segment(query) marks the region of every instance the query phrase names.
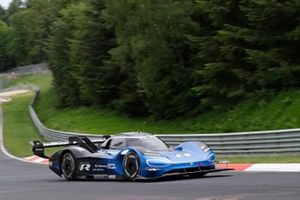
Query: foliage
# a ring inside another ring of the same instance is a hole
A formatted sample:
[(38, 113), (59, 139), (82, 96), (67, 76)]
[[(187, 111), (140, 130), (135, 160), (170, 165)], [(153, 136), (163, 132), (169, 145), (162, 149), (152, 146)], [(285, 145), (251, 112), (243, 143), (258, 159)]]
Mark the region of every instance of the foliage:
[(23, 9), (23, 4), (22, 0), (12, 0), (6, 12), (6, 17), (9, 18), (13, 15), (22, 10), (23, 10), (22, 7)]
[(80, 4), (85, 7), (80, 11), (79, 11), (74, 19), (74, 26), (70, 40), (70, 45), (69, 56), (70, 60), (69, 64), (74, 71), (73, 76), (79, 85), (80, 95), (83, 104), (88, 105), (109, 105), (118, 95), (118, 86), (122, 78), (121, 76), (119, 67), (113, 64), (110, 60), (109, 50), (115, 46), (115, 38), (112, 26), (108, 24), (103, 15), (103, 10), (105, 9), (105, 5), (103, 1), (95, 0), (90, 0), (87, 4)]
[(34, 64), (37, 63), (44, 62), (48, 60), (47, 50), (48, 40), (50, 34), (50, 28), (55, 20), (58, 14), (54, 2), (56, 1), (32, 0), (28, 0), (25, 4), (18, 0), (13, 0), (10, 5), (6, 12), (6, 17), (11, 30), (9, 36), (8, 50), (11, 56), (14, 57), (16, 65)]
[(9, 56), (8, 51), (8, 45), (9, 39), (8, 37), (10, 29), (9, 28), (5, 23), (0, 20), (0, 56), (0, 71), (4, 71), (8, 69), (13, 66), (13, 62), (11, 57)]
[(240, 102), (258, 95), (266, 97), (278, 94), (283, 91), (300, 88), (300, 56), (298, 51), (300, 44), (300, 3), (296, 0), (285, 1), (279, 0), (187, 0), (183, 1), (175, 0), (164, 1), (148, 0), (121, 0), (117, 1), (105, 0), (47, 0), (27, 0), (24, 4), (19, 0), (13, 0), (7, 11), (0, 10), (0, 16), (8, 25), (1, 25), (1, 33), (8, 42), (1, 47), (0, 54), (1, 62), (15, 60), (16, 65), (48, 61), (54, 76), (53, 84), (61, 106), (95, 106), (111, 109), (120, 113), (132, 116), (152, 116), (156, 119), (175, 119), (181, 117), (191, 117), (221, 108), (225, 110)]
[(73, 30), (75, 26), (74, 22), (77, 15), (82, 12), (83, 9), (85, 9), (85, 4), (75, 4), (61, 11), (61, 16), (53, 25), (52, 30), (52, 34), (50, 38), (49, 45), (49, 64), (54, 76), (54, 85), (58, 96), (60, 100), (60, 104), (64, 106), (74, 106), (80, 104), (80, 95), (79, 86), (76, 80), (73, 75), (76, 69), (70, 65), (70, 58), (69, 54), (70, 50), (70, 39), (73, 35)]
[[(158, 118), (176, 118), (176, 116), (185, 115), (197, 104), (196, 96), (191, 89), (197, 81), (193, 73), (194, 63), (191, 62), (192, 58), (193, 50), (190, 44), (189, 45), (184, 35), (190, 33), (197, 29), (196, 24), (193, 23), (189, 16), (190, 12), (194, 5), (190, 0), (183, 4), (176, 1), (160, 2), (159, 4), (155, 1), (151, 0), (143, 1), (128, 1), (125, 0), (116, 2), (108, 1), (108, 7), (107, 11), (109, 18), (114, 22), (118, 43), (118, 47), (112, 50), (112, 58), (116, 60), (129, 75), (128, 83), (134, 86), (129, 92), (125, 90), (125, 94), (137, 97), (142, 97), (147, 107), (148, 111)], [(127, 105), (128, 108), (136, 105)]]
[(6, 11), (0, 4), (0, 19), (1, 21), (5, 21), (6, 19)]
[(202, 98), (202, 102), (207, 103), (209, 106), (217, 104), (222, 105), (237, 102), (242, 98), (248, 97), (251, 94), (277, 92), (288, 88), (299, 87), (299, 82), (297, 78), (299, 75), (299, 53), (297, 49), (299, 46), (299, 17), (297, 13), (299, 10), (299, 5), (298, 1), (260, 0), (220, 1), (213, 1), (197, 0), (199, 10), (207, 17), (203, 21), (203, 17), (197, 22), (206, 28), (206, 34), (193, 38), (199, 45), (199, 57), (204, 61), (199, 68), (198, 72), (202, 78), (202, 83), (194, 88)]

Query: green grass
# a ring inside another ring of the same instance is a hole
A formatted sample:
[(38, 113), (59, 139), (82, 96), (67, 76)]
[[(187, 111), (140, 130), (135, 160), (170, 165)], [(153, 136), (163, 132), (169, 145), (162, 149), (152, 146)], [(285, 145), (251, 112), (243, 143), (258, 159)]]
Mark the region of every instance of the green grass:
[(31, 148), (29, 141), (37, 140), (37, 139), (41, 140), (42, 139), (39, 135), (30, 118), (28, 110), (28, 105), (32, 97), (33, 92), (28, 93), (12, 97), (14, 99), (10, 102), (6, 103), (2, 105), (4, 117), (3, 126), (3, 130), (5, 146), (8, 151), (12, 154), (22, 157), (32, 155)]
[[(12, 154), (21, 157), (31, 156), (32, 154), (31, 146), (28, 142), (35, 140), (39, 140), (44, 141), (38, 132), (31, 120), (28, 109), (28, 106), (33, 96), (33, 91), (25, 94), (14, 96), (12, 97), (12, 101), (7, 103), (2, 104), (3, 114), (4, 114), (3, 123), (3, 127), (4, 141), (6, 149)], [(23, 76), (15, 80), (9, 80), (4, 82), (4, 86), (7, 87), (16, 85), (29, 84), (34, 84), (40, 86), (41, 90), (41, 96), (46, 91), (50, 91), (51, 87), (52, 76), (48, 74), (37, 74), (39, 75), (27, 76)], [(54, 149), (45, 151), (49, 154), (53, 153)]]
[(56, 129), (82, 132), (97, 133), (107, 133), (111, 134), (128, 131), (144, 131), (159, 134), (168, 134), (173, 133), (177, 134), (188, 133), (205, 133), (228, 132), (244, 131), (267, 130), (295, 128), (300, 127), (300, 91), (286, 91), (270, 99), (262, 99), (254, 98), (244, 102), (230, 109), (226, 110), (217, 109), (213, 111), (191, 119), (179, 119), (172, 121), (156, 121), (151, 118), (141, 118), (135, 119), (120, 115), (112, 111), (98, 108), (90, 108), (82, 107), (74, 109), (58, 109), (53, 106), (55, 96), (52, 90), (44, 91), (44, 96), (42, 96), (36, 108), (43, 122), (49, 127)]
[(266, 98), (261, 98), (255, 97), (251, 98), (228, 110), (224, 111), (220, 110), (216, 110), (213, 112), (205, 114), (199, 118), (202, 122), (202, 124), (196, 124), (195, 126), (208, 132), (229, 132), (246, 131), (269, 130), (296, 128), (300, 127), (300, 91), (294, 90), (285, 91), (275, 96)]

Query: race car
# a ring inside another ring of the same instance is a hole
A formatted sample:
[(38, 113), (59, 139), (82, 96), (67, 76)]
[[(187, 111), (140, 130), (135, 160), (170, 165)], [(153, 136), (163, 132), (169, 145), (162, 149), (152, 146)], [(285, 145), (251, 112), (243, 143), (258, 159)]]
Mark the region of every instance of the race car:
[[(160, 139), (156, 136), (144, 133), (127, 133), (119, 135), (111, 136), (106, 136), (102, 139), (95, 140), (82, 136), (75, 136), (69, 137), (68, 142), (44, 143), (37, 141), (33, 141), (33, 153), (41, 157), (49, 159), (49, 168), (59, 176), (64, 177), (68, 180), (91, 178), (120, 179), (126, 180), (145, 179), (155, 179), (168, 176), (181, 175), (188, 175), (194, 177), (202, 177), (208, 173), (229, 170), (231, 169), (216, 169), (215, 161), (216, 161), (215, 155), (208, 145), (202, 142), (184, 142), (174, 148), (169, 147)], [(49, 157), (44, 154), (44, 149), (51, 147), (61, 147), (67, 146)]]

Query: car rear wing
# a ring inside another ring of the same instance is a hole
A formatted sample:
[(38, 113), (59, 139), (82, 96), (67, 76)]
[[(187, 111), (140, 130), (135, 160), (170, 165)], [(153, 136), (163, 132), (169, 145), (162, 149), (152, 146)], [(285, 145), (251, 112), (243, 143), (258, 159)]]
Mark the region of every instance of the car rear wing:
[(39, 141), (34, 141), (30, 142), (32, 146), (32, 150), (33, 154), (43, 158), (49, 158), (49, 157), (45, 155), (45, 148), (50, 148), (59, 147), (70, 146), (74, 145), (75, 146), (79, 146), (86, 149), (92, 153), (96, 152), (98, 150), (98, 146), (95, 144), (101, 144), (105, 142), (110, 136), (103, 136), (103, 140), (102, 138), (98, 139), (92, 139), (92, 140), (84, 136), (73, 136), (68, 138), (68, 141), (64, 142), (55, 142), (43, 143)]

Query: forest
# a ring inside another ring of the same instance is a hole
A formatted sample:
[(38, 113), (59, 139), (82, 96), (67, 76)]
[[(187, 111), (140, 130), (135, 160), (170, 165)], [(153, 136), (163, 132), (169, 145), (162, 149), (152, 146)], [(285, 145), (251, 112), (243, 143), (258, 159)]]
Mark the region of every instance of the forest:
[(135, 117), (146, 116), (167, 120), (197, 116), (220, 107), (227, 108), (254, 96), (271, 96), (290, 89), (300, 89), (300, 1), (296, 0), (168, 0), (161, 1), (152, 0), (13, 0), (7, 9), (0, 7), (0, 71), (4, 71), (12, 67), (47, 62), (53, 74), (53, 85), (59, 101), (57, 106), (63, 107), (96, 106), (113, 110), (126, 115)]

